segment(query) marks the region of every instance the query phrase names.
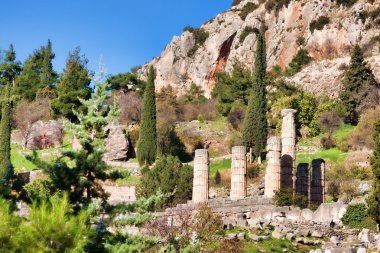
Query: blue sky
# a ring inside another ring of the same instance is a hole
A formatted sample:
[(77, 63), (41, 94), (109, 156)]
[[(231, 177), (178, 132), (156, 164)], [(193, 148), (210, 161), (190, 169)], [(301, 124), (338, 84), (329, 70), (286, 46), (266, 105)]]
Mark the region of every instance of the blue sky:
[(129, 71), (131, 67), (148, 62), (154, 57), (160, 55), (162, 51), (171, 40), (174, 35), (179, 35), (187, 24), (196, 27), (214, 17), (219, 13), (230, 8), (232, 0), (133, 0), (6, 0), (1, 0), (0, 28), (0, 50), (7, 49), (10, 43), (14, 44), (18, 60), (24, 61), (34, 50), (47, 43), (47, 39), (51, 39), (56, 57), (53, 62), (55, 71), (62, 72), (68, 52), (79, 46), (90, 62), (88, 66), (90, 70), (97, 70), (100, 57), (102, 57), (108, 74), (115, 74)]

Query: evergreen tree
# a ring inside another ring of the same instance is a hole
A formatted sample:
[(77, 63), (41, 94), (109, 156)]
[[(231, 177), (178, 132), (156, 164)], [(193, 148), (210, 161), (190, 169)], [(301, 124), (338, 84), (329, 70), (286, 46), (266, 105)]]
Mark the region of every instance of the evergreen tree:
[(148, 81), (145, 90), (143, 100), (143, 104), (141, 120), (141, 124), (138, 143), (137, 146), (137, 157), (140, 164), (146, 164), (150, 165), (156, 160), (157, 144), (156, 116), (155, 88), (154, 80), (155, 78), (155, 72), (153, 66), (150, 67)]
[(57, 77), (57, 73), (53, 71), (51, 63), (55, 56), (52, 52), (51, 46), (51, 42), (49, 40), (46, 47), (42, 46), (39, 50), (34, 51), (33, 55), (29, 56), (25, 62), (21, 73), (16, 80), (15, 87), (15, 94), (19, 100), (23, 98), (31, 101), (35, 98), (38, 91), (45, 88), (51, 89)]
[(255, 32), (257, 36), (257, 47), (254, 68), (254, 72), (252, 90), (249, 100), (244, 120), (242, 134), (245, 145), (252, 148), (253, 153), (256, 157), (260, 156), (262, 151), (265, 146), (267, 137), (267, 123), (266, 114), (267, 110), (266, 93), (266, 50), (264, 34), (264, 30), (259, 31), (257, 28)]
[(371, 164), (374, 177), (373, 179), (371, 196), (370, 197), (368, 203), (369, 209), (369, 213), (378, 224), (380, 224), (380, 119), (375, 123), (374, 128), (374, 146), (373, 155), (371, 159)]
[(16, 53), (15, 53), (13, 45), (11, 44), (8, 51), (5, 52), (5, 55), (4, 60), (0, 65), (0, 85), (5, 85), (9, 84), (13, 85), (15, 80), (16, 76), (20, 73), (21, 69), (20, 63), (16, 61)]
[(349, 67), (342, 82), (343, 88), (340, 94), (340, 99), (345, 108), (347, 112), (347, 122), (353, 124), (357, 124), (358, 120), (358, 110), (357, 110), (361, 103), (363, 103), (366, 97), (370, 95), (368, 92), (361, 92), (369, 86), (377, 85), (373, 74), (369, 66), (364, 60), (364, 56), (362, 51), (359, 45), (356, 45), (352, 53)]
[(9, 180), (13, 173), (13, 170), (10, 159), (10, 151), (11, 147), (10, 143), (11, 133), (11, 115), (10, 117), (11, 110), (10, 89), (8, 84), (4, 89), (3, 94), (4, 98), (2, 102), (2, 111), (0, 127), (0, 189)]
[(85, 99), (89, 99), (91, 95), (91, 90), (89, 86), (91, 81), (91, 77), (90, 73), (87, 68), (88, 60), (84, 56), (80, 56), (80, 49), (78, 46), (71, 54), (70, 52), (66, 62), (66, 69), (65, 69), (61, 79), (59, 81), (56, 88), (58, 97), (52, 101), (52, 108), (54, 116), (63, 116), (67, 118), (71, 121), (76, 121), (77, 119), (73, 112), (73, 109), (77, 111), (83, 112), (86, 106), (80, 102), (79, 98)]

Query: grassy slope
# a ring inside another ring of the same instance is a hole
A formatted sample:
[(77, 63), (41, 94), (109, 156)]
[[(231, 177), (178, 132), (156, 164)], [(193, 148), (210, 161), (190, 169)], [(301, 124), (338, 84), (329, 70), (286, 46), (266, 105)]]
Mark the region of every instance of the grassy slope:
[(213, 162), (211, 162), (210, 165), (209, 171), (210, 175), (214, 175), (218, 169), (219, 171), (229, 169), (231, 168), (231, 159), (222, 159), (224, 160)]

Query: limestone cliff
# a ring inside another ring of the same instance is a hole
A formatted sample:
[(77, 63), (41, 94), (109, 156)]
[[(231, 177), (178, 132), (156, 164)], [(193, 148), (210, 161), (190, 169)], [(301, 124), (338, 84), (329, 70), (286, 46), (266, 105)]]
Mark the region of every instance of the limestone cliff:
[[(358, 0), (356, 4), (350, 7), (341, 6), (330, 0), (293, 0), (286, 6), (277, 11), (269, 11), (265, 8), (265, 4), (260, 4), (255, 0), (243, 0), (236, 6), (218, 15), (212, 20), (203, 24), (202, 28), (209, 33), (207, 40), (192, 54), (188, 54), (196, 44), (193, 33), (187, 31), (179, 36), (175, 36), (159, 57), (155, 58), (150, 64), (154, 65), (157, 71), (156, 82), (156, 88), (159, 89), (168, 84), (172, 85), (180, 95), (193, 83), (200, 85), (205, 91), (208, 97), (215, 85), (215, 74), (221, 70), (231, 71), (233, 63), (237, 61), (243, 62), (248, 67), (252, 67), (254, 56), (256, 38), (253, 32), (243, 39), (239, 38), (246, 27), (260, 27), (260, 20), (264, 20), (268, 28), (266, 32), (268, 69), (271, 69), (275, 64), (285, 68), (290, 62), (299, 49), (300, 37), (304, 41), (303, 46), (315, 60), (289, 80), (303, 89), (319, 94), (324, 93), (332, 97), (336, 97), (340, 89), (340, 83), (345, 66), (349, 61), (349, 55), (351, 47), (358, 43), (364, 48), (376, 76), (380, 81), (380, 18), (375, 10), (380, 9), (380, 0)], [(311, 31), (310, 24), (322, 16), (328, 17), (330, 21), (320, 30)], [(249, 1), (256, 4), (257, 8), (248, 14), (244, 20), (239, 16)], [(140, 77), (146, 78), (148, 67), (148, 63), (139, 70)]]

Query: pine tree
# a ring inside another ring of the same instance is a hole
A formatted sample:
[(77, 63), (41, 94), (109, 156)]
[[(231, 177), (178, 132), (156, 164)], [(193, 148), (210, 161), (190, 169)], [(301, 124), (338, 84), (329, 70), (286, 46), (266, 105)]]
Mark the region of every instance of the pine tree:
[(51, 43), (49, 40), (46, 47), (42, 46), (39, 50), (34, 51), (34, 53), (30, 56), (29, 56), (25, 62), (21, 73), (16, 80), (14, 90), (18, 100), (23, 98), (32, 101), (36, 96), (38, 91), (44, 89), (50, 89), (53, 85), (57, 78), (57, 74), (52, 68), (51, 62), (55, 57), (52, 51), (51, 47)]
[(364, 56), (362, 51), (359, 45), (356, 45), (353, 50), (349, 67), (342, 82), (343, 88), (340, 94), (340, 99), (342, 103), (346, 109), (347, 113), (347, 122), (353, 124), (357, 124), (359, 115), (357, 110), (359, 106), (363, 101), (368, 94), (366, 92), (362, 92), (366, 85), (377, 85), (373, 74), (369, 66), (364, 60)]
[(374, 177), (373, 179), (371, 196), (370, 197), (368, 203), (369, 209), (369, 213), (378, 224), (380, 224), (380, 119), (375, 123), (374, 128), (374, 146), (373, 155), (371, 159), (371, 164)]
[(2, 111), (0, 127), (0, 184), (0, 188), (4, 184), (9, 180), (13, 173), (13, 168), (11, 164), (10, 157), (10, 151), (11, 147), (10, 143), (11, 131), (11, 115), (10, 117), (11, 110), (10, 89), (8, 84), (4, 89), (4, 95), (3, 93), (4, 98), (2, 102)]
[(141, 120), (141, 124), (138, 143), (137, 148), (137, 157), (140, 164), (146, 164), (151, 165), (155, 161), (157, 149), (157, 141), (156, 118), (156, 113), (155, 90), (155, 86), (154, 82), (155, 76), (155, 72), (153, 66), (150, 67), (148, 81), (144, 93), (142, 113)]
[(91, 95), (91, 90), (89, 86), (91, 81), (91, 76), (89, 71), (87, 67), (88, 60), (84, 56), (80, 56), (80, 49), (78, 46), (71, 54), (70, 52), (66, 62), (66, 68), (61, 78), (58, 83), (56, 88), (58, 97), (52, 101), (52, 108), (54, 116), (63, 116), (67, 118), (71, 121), (76, 121), (77, 117), (74, 115), (73, 110), (84, 112), (85, 106), (80, 102), (79, 98), (85, 99), (89, 99)]
[(245, 145), (252, 148), (253, 153), (256, 157), (260, 156), (266, 142), (267, 136), (267, 123), (266, 114), (267, 110), (266, 93), (266, 50), (264, 34), (264, 30), (259, 31), (257, 28), (255, 32), (257, 36), (257, 47), (254, 68), (252, 91), (249, 100), (244, 120), (242, 134)]

